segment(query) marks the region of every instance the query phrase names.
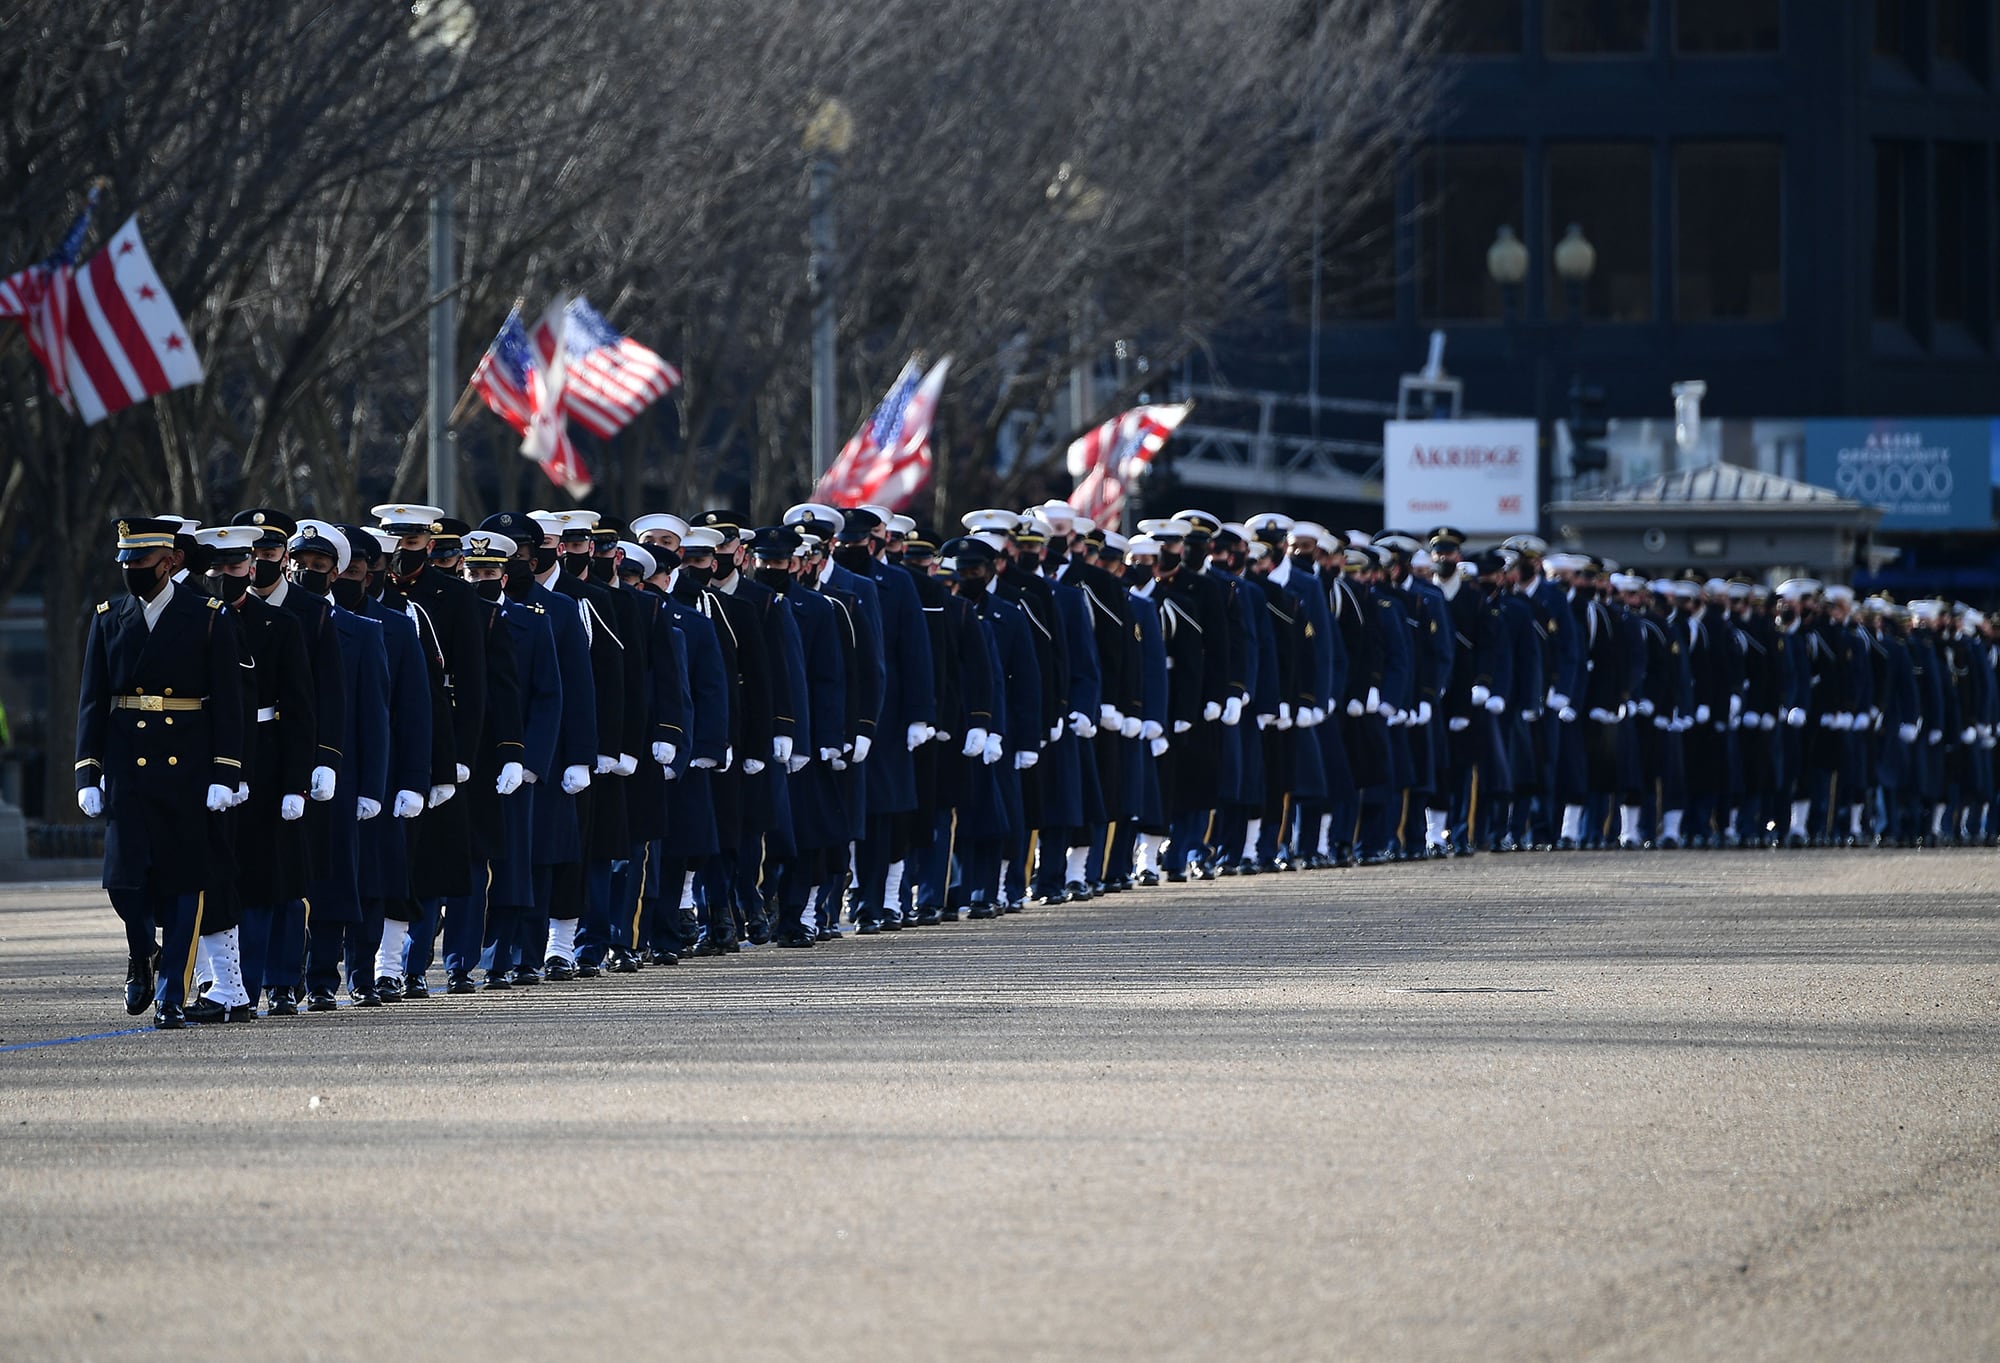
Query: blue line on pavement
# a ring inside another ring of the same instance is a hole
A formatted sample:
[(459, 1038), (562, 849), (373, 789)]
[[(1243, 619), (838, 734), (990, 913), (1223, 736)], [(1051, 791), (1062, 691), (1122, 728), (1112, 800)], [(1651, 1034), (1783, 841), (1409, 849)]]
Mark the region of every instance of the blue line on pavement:
[(12, 1052), (141, 1034), (153, 1030), (150, 1026), (59, 1038), (0, 1045), (0, 1053)]

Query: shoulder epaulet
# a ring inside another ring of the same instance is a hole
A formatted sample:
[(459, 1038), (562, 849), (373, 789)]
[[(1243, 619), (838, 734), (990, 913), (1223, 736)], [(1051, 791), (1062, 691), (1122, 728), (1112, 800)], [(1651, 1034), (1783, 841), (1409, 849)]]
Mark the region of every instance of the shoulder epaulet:
[(538, 614), (546, 614), (546, 608), (538, 603), (529, 602), (527, 603), (534, 612)]
[(96, 609), (96, 613), (101, 614), (109, 611), (111, 604), (108, 600), (98, 603)]

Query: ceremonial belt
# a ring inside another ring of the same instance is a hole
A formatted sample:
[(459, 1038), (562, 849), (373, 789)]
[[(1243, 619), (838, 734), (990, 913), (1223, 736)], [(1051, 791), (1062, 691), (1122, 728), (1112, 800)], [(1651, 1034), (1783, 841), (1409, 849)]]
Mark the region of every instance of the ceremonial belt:
[(177, 698), (143, 694), (130, 696), (121, 695), (112, 697), (111, 708), (152, 712), (175, 712), (198, 711), (205, 707), (205, 698)]
[(256, 713), (256, 722), (274, 722), (278, 717), (278, 710), (276, 706), (260, 708)]

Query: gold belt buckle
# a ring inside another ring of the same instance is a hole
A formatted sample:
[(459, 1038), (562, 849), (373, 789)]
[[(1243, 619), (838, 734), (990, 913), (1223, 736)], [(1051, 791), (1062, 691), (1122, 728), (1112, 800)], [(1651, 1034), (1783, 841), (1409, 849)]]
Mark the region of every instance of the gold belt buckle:
[(141, 695), (135, 698), (137, 703), (135, 708), (148, 712), (162, 712), (165, 708), (165, 698), (157, 695)]

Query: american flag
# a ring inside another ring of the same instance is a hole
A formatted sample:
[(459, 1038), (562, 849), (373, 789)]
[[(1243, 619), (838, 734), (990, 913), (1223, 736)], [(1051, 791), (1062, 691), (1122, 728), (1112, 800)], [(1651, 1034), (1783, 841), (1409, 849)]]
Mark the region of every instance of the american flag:
[(203, 370), (183, 322), (151, 262), (133, 217), (124, 222), (104, 248), (79, 269), (75, 266), (98, 193), (93, 189), (87, 206), (52, 257), (0, 281), (0, 317), (19, 317), (55, 398), (91, 425), (146, 398), (203, 381)]
[(910, 502), (929, 476), (932, 465), (930, 433), (952, 357), (946, 356), (924, 373), (916, 356), (907, 362), (897, 380), (869, 420), (845, 446), (815, 489), (814, 500), (837, 506), (877, 503), (898, 511)]
[(1118, 530), (1131, 486), (1192, 410), (1192, 403), (1138, 406), (1099, 426), (1073, 442), (1068, 451), (1068, 469), (1080, 482), (1069, 500), (1072, 507), (1108, 529)]
[[(553, 483), (581, 499), (595, 486), (568, 433), (564, 412), (569, 398), (564, 364), (554, 360), (545, 365), (529, 339), (516, 304), (476, 368), (471, 381), (491, 411), (524, 437), (520, 453), (538, 464)], [(561, 311), (551, 308), (557, 332), (563, 330)]]
[[(568, 413), (599, 438), (612, 438), (646, 408), (681, 382), (681, 372), (653, 351), (619, 332), (580, 295), (567, 305), (561, 330), (567, 365)], [(557, 337), (547, 319), (535, 331), (535, 346), (545, 361), (553, 359)]]

